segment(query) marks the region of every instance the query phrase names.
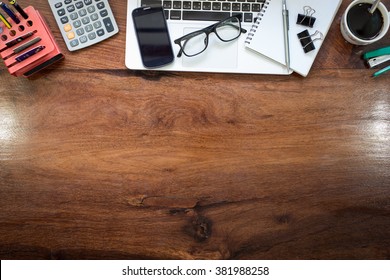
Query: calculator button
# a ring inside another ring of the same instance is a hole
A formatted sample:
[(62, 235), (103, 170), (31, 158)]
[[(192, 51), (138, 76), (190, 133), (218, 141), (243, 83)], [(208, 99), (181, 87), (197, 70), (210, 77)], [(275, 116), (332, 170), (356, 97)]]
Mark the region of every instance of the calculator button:
[(79, 38), (81, 43), (86, 43), (88, 40), (86, 36), (84, 36), (86, 35), (82, 36)]
[(78, 14), (75, 12), (71, 14), (70, 15), (71, 20), (76, 20), (78, 18)]
[(93, 30), (93, 26), (91, 24), (87, 24), (89, 25), (85, 26), (85, 30), (87, 33), (92, 31)]
[(84, 4), (87, 5), (88, 5), (92, 4), (92, 0), (84, 0)]
[(100, 11), (101, 18), (102, 17), (106, 17), (108, 14), (107, 10), (104, 10)]
[(96, 37), (96, 33), (93, 32), (88, 34), (88, 38), (91, 40), (94, 40)]
[(59, 16), (62, 16), (66, 14), (64, 13), (66, 13), (64, 8), (60, 9), (57, 11), (57, 12)]
[(103, 18), (103, 22), (105, 26), (108, 33), (112, 32), (113, 30), (114, 32), (114, 27), (110, 18), (109, 17), (104, 19)]
[(105, 6), (103, 2), (101, 2), (97, 3), (98, 10), (99, 9), (103, 9)]
[(71, 31), (72, 29), (72, 27), (70, 23), (68, 23), (64, 25), (64, 31), (67, 32)]
[(60, 2), (59, 2), (55, 4), (55, 8), (57, 8), (57, 9), (61, 7), (62, 7), (62, 3)]
[(88, 24), (90, 21), (91, 20), (87, 17), (83, 17), (85, 18), (82, 18), (82, 23), (84, 24)]
[(79, 41), (76, 39), (71, 41), (70, 40), (70, 45), (73, 47), (75, 47), (79, 45)]
[(65, 0), (64, 2), (65, 4), (69, 4), (73, 1), (71, 0)]
[(79, 11), (80, 18), (81, 17), (82, 17), (86, 15), (87, 13), (85, 9), (83, 9)]
[(81, 21), (79, 20), (77, 20), (73, 22), (73, 24), (75, 28), (79, 28), (81, 25)]
[(81, 36), (82, 35), (85, 33), (83, 28), (80, 28), (76, 30), (77, 35)]
[(99, 18), (97, 14), (95, 13), (96, 14), (92, 14), (90, 18), (91, 18), (92, 21), (95, 21)]
[(101, 37), (101, 35), (102, 37), (105, 33), (103, 29), (99, 29), (98, 31), (97, 29), (97, 35)]
[(75, 6), (74, 5), (71, 5), (67, 6), (67, 8), (68, 12), (72, 12), (75, 11)]
[(75, 38), (75, 33), (72, 31), (66, 34), (68, 39), (71, 40)]
[(79, 1), (80, 2), (76, 2), (76, 4), (75, 4), (78, 9), (80, 9), (84, 7), (83, 2)]
[(69, 22), (69, 20), (67, 16), (65, 16), (60, 19), (62, 24), (65, 24)]
[(102, 25), (100, 21), (96, 21), (98, 22), (94, 22), (93, 24), (95, 28), (96, 29), (100, 28)]
[(87, 9), (89, 13), (91, 13), (95, 12), (95, 7), (93, 6), (89, 6)]

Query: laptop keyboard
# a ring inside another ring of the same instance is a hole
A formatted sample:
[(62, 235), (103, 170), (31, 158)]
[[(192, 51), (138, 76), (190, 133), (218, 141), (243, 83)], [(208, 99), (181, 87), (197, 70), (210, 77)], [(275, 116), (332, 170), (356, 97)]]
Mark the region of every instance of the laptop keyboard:
[(233, 15), (242, 14), (242, 22), (255, 22), (257, 14), (261, 9), (266, 0), (209, 0), (199, 1), (177, 0), (141, 0), (141, 6), (163, 6), (165, 14), (167, 20), (191, 20), (214, 21), (222, 20)]

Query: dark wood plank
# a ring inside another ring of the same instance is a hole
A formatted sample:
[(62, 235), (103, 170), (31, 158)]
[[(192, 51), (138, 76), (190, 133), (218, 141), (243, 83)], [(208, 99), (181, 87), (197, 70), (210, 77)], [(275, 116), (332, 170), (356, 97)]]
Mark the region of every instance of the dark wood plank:
[(113, 38), (86, 50), (73, 53), (67, 52), (46, 0), (23, 1), (24, 7), (31, 3), (45, 16), (66, 56), (65, 60), (30, 79), (10, 77), (2, 64), (0, 78), (0, 251), (1, 259), (313, 259), (390, 259), (390, 186), (389, 74), (374, 80), (359, 56), (365, 51), (390, 44), (389, 36), (372, 46), (357, 47), (344, 42), (339, 30), (340, 17), (350, 1), (344, 1), (309, 76), (305, 79), (295, 74), (289, 76), (233, 75), (196, 73), (141, 72), (128, 70), (124, 67), (126, 1), (110, 1), (122, 32)]
[(138, 76), (126, 71), (56, 71), (35, 80), (1, 78), (0, 109), (2, 113), (0, 163), (0, 257), (6, 258), (242, 258), (389, 258), (390, 239), (389, 140), (389, 102), (388, 79), (371, 79), (365, 70), (320, 70), (304, 80), (296, 75), (290, 77), (210, 74), (161, 74)]

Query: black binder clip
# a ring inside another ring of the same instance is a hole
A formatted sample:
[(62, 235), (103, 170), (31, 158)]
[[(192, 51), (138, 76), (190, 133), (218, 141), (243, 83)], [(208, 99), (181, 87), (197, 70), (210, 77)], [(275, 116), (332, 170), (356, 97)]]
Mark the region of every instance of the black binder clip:
[[(315, 50), (315, 47), (314, 42), (318, 40), (323, 40), (323, 34), (319, 31), (318, 30), (313, 34), (310, 35), (307, 29), (297, 34), (302, 46), (305, 53)], [(312, 38), (316, 36), (320, 36), (314, 39)]]
[(296, 23), (305, 26), (312, 28), (314, 24), (316, 20), (316, 18), (312, 16), (316, 11), (312, 8), (309, 6), (304, 6), (303, 8), (304, 14), (298, 14), (297, 21)]

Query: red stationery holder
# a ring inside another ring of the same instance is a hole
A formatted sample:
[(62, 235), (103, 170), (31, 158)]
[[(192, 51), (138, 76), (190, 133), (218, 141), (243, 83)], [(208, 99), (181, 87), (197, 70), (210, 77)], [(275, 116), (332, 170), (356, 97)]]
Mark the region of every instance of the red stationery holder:
[[(53, 36), (44, 20), (38, 11), (31, 6), (24, 9), (28, 16), (28, 19), (24, 19), (19, 15), (20, 23), (18, 24), (14, 23), (10, 18), (7, 19), (12, 25), (11, 29), (6, 27), (2, 21), (0, 24), (2, 31), (0, 34), (0, 54), (10, 74), (18, 77), (23, 75), (23, 76), (28, 77), (42, 69), (50, 65), (64, 57), (55, 41)], [(40, 38), (40, 41), (32, 45), (25, 49), (20, 53), (14, 53), (15, 49), (31, 41), (36, 38)], [(38, 52), (25, 56), (24, 60), (19, 62), (15, 59), (26, 53), (33, 50), (41, 46), (43, 49)], [(28, 38), (21, 40), (16, 44), (10, 47), (6, 45), (14, 40), (32, 33)]]

